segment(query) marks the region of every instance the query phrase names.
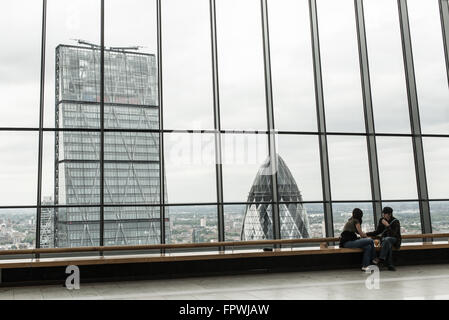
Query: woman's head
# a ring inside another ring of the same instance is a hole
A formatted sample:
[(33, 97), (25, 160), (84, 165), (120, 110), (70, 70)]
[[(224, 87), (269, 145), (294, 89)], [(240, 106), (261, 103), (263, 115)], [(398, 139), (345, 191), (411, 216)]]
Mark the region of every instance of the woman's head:
[(357, 208), (355, 208), (352, 213), (352, 218), (356, 219), (360, 221), (360, 223), (362, 223), (363, 211), (361, 209)]

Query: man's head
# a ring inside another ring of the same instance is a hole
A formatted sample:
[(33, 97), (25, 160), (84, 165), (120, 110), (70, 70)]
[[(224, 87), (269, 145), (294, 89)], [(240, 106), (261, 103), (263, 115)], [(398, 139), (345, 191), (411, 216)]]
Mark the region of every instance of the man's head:
[(384, 207), (382, 211), (383, 217), (388, 220), (391, 220), (393, 213), (393, 209), (390, 207)]

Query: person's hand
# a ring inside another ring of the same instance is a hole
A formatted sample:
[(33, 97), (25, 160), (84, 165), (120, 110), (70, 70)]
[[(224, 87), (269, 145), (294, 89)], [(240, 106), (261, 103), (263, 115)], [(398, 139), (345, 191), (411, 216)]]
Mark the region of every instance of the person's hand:
[(389, 223), (384, 219), (382, 219), (382, 224), (387, 227), (389, 226)]
[(367, 237), (366, 233), (362, 232), (361, 234), (360, 232), (360, 237), (363, 238), (367, 238)]

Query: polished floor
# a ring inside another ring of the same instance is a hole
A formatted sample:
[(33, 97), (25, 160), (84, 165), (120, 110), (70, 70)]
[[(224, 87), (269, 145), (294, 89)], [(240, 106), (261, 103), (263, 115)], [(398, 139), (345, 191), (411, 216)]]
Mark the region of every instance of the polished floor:
[(51, 286), (8, 288), (4, 287), (0, 288), (0, 299), (22, 300), (39, 299), (49, 300), (58, 299), (129, 299), (172, 300), (273, 300), (358, 299), (449, 299), (449, 265), (428, 265), (424, 266), (409, 266), (399, 267), (396, 272), (382, 271), (377, 275), (366, 274), (356, 269), (332, 271), (273, 273), (195, 278), (106, 283), (90, 284), (81, 284), (80, 289), (69, 290), (61, 286)]

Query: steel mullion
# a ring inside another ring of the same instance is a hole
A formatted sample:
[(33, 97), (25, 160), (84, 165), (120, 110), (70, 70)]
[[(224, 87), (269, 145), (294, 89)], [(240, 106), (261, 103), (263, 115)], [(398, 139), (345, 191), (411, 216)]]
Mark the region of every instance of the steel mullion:
[[(137, 104), (128, 103), (124, 103), (104, 102), (105, 106), (124, 106), (128, 107), (153, 108), (158, 108), (158, 106), (154, 105), (149, 105), (141, 104), (143, 105)], [(57, 105), (64, 104), (74, 104), (93, 105), (100, 105), (100, 103), (95, 101), (79, 101), (75, 100), (63, 99), (58, 102)]]
[(268, 19), (268, 9), (267, 0), (261, 0), (261, 11), (262, 31), (264, 63), (265, 90), (267, 119), (268, 137), (268, 147), (270, 162), (272, 197), (273, 239), (281, 239), (279, 210), (279, 198), (277, 176), (277, 156), (275, 140), (276, 138), (275, 132), (274, 117), (272, 85), (271, 70), (270, 43)]
[[(46, 47), (46, 32), (47, 10), (47, 0), (42, 0), (42, 20), (41, 43), (41, 56), (40, 89), (39, 123), (38, 153), (38, 170), (37, 193), (36, 223), (36, 233), (35, 238), (36, 248), (40, 248), (40, 244), (41, 224), (41, 208), (42, 186), (42, 173), (43, 151), (43, 129), (44, 113), (45, 91), (45, 69)], [(35, 258), (39, 258), (38, 253)]]
[(408, 13), (407, 4), (406, 0), (398, 0), (398, 3), (403, 54), (407, 88), (409, 111), (410, 114), (411, 128), (413, 136), (412, 140), (413, 142), (414, 158), (420, 210), (422, 233), (432, 233), (432, 229), (430, 211), (428, 192), (426, 177), (424, 155), (419, 112), (419, 108), (417, 91), (413, 57), (411, 37)]
[[(104, 119), (105, 97), (105, 5), (104, 0), (101, 0), (101, 46), (100, 69), (100, 135), (100, 241), (99, 245), (104, 247), (104, 132)], [(100, 252), (100, 255), (103, 255), (103, 252)]]
[(311, 29), (311, 37), (314, 73), (315, 91), (319, 137), (320, 156), (322, 187), (326, 236), (329, 237), (334, 237), (333, 215), (332, 211), (329, 163), (325, 115), (323, 85), (321, 63), (320, 49), (318, 23), (317, 8), (316, 0), (309, 0), (309, 5)]
[(356, 15), (356, 22), (358, 41), (359, 57), (364, 111), (367, 143), (367, 148), (369, 164), (371, 187), (371, 192), (373, 203), (373, 213), (374, 225), (376, 225), (381, 216), (381, 193), (379, 172), (377, 150), (375, 134), (375, 128), (371, 89), (368, 53), (366, 34), (364, 13), (363, 4), (363, 0), (354, 0), (355, 11)]
[[(212, 70), (213, 92), (214, 109), (215, 149), (216, 177), (217, 204), (218, 224), (218, 241), (222, 242), (225, 241), (224, 211), (223, 200), (223, 179), (222, 156), (221, 129), (221, 115), (220, 110), (219, 87), (218, 64), (217, 37), (216, 8), (216, 4), (215, 0), (210, 0), (210, 15), (211, 37)], [(225, 248), (219, 248), (219, 250), (223, 250)]]
[(439, 0), (440, 9), (440, 13), (442, 28), (443, 39), (444, 45), (444, 49), (446, 64), (448, 83), (449, 86), (449, 1), (447, 0)]
[(159, 151), (160, 163), (159, 167), (160, 189), (160, 244), (166, 244), (165, 221), (165, 166), (164, 143), (163, 99), (163, 89), (162, 58), (162, 15), (161, 0), (156, 0), (157, 30), (157, 54), (158, 76), (158, 87), (159, 109)]
[[(121, 203), (119, 204), (105, 204), (104, 207), (159, 207), (161, 204), (149, 203), (142, 203), (138, 204), (134, 203)], [(89, 204), (81, 204), (77, 205), (41, 205), (40, 208), (97, 208), (101, 205)], [(166, 207), (189, 206), (216, 206), (219, 204), (215, 202), (213, 203), (181, 203), (165, 204)], [(37, 206), (33, 205), (15, 205), (17, 206), (11, 205), (13, 206), (0, 206), (0, 210), (21, 209), (37, 209)], [(407, 203), (414, 202), (419, 202), (419, 199), (384, 199), (383, 202)], [(373, 202), (372, 200), (333, 200), (332, 203), (368, 203)], [(327, 202), (321, 201), (281, 201), (278, 203), (292, 203), (315, 204), (324, 204)], [(223, 204), (228, 206), (243, 205), (247, 205), (252, 203), (244, 202), (224, 202)], [(432, 199), (428, 202), (449, 202), (449, 198), (447, 199)], [(257, 204), (271, 204), (271, 201), (261, 201)]]

